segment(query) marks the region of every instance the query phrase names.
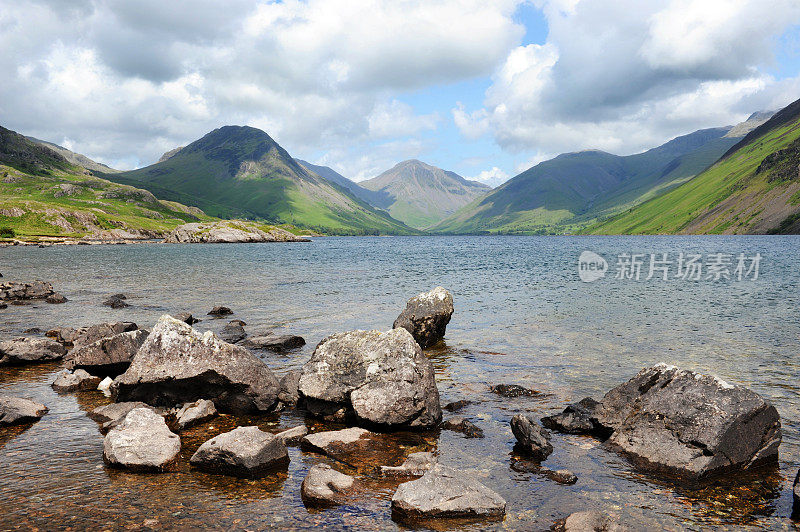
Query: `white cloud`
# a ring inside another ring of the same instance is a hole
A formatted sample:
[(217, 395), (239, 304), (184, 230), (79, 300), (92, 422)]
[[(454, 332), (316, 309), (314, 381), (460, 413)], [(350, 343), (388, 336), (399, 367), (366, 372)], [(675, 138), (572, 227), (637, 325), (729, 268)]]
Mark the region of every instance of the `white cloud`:
[(495, 166), (488, 170), (481, 171), (478, 175), (467, 179), (469, 179), (486, 184), (494, 188), (508, 180), (510, 176), (506, 172)]

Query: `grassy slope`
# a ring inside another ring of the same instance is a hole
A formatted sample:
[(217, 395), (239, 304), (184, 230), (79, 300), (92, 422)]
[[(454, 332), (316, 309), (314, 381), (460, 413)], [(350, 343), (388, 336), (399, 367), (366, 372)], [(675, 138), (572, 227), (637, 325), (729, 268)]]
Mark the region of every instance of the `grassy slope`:
[[(695, 232), (713, 233), (732, 232), (747, 232), (755, 226), (761, 213), (750, 208), (752, 204), (788, 185), (783, 181), (770, 181), (770, 173), (755, 174), (755, 170), (766, 156), (785, 147), (800, 137), (800, 121), (795, 121), (777, 128), (749, 142), (693, 179), (618, 216), (589, 228), (586, 232), (593, 234), (641, 234)], [(715, 213), (714, 209), (725, 201), (731, 207)], [(799, 199), (795, 193), (788, 203), (796, 205)], [(695, 223), (702, 218), (702, 224)]]

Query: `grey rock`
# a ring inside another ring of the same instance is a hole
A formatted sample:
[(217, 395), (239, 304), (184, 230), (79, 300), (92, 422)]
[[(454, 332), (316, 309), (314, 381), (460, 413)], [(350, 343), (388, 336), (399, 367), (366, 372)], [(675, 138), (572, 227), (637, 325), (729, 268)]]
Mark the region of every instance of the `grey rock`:
[(28, 399), (20, 398), (4, 394), (0, 394), (0, 426), (28, 423), (37, 421), (49, 411), (47, 407), (42, 404), (37, 403)]
[(365, 429), (357, 427), (353, 427), (334, 431), (326, 431), (309, 434), (302, 439), (303, 444), (305, 448), (328, 454), (343, 446), (351, 445), (369, 438), (372, 433)]
[(490, 386), (490, 390), (491, 392), (507, 398), (515, 398), (525, 396), (534, 396), (539, 394), (538, 392), (515, 384), (502, 384)]
[(455, 412), (459, 411), (472, 403), (471, 401), (467, 400), (460, 400), (452, 402), (445, 405), (443, 409), (451, 412)]
[(195, 454), (191, 457), (190, 462), (193, 466), (209, 472), (241, 477), (259, 477), (275, 469), (286, 465), (289, 461), (288, 453), (285, 445), (281, 439), (272, 434), (262, 431), (256, 427), (238, 427), (230, 432), (219, 435), (202, 444)]
[(357, 419), (376, 424), (390, 426), (431, 427), (439, 423), (442, 414), (432, 365), (413, 338), (405, 329), (394, 329), (388, 332), (370, 331), (354, 331), (332, 335), (320, 343), (305, 366), (299, 382), (299, 393), (309, 399), (307, 406), (312, 411), (320, 404), (313, 401), (321, 401), (323, 405), (338, 405), (352, 411)]
[(96, 390), (98, 385), (101, 381), (100, 378), (91, 375), (83, 369), (79, 369), (73, 372), (66, 370), (59, 372), (51, 385), (56, 391), (63, 392), (67, 392), (89, 390)]
[(52, 340), (45, 338), (39, 338), (22, 337), (11, 340), (0, 342), (0, 366), (7, 365), (19, 365), (32, 363), (47, 362), (59, 360), (66, 354), (66, 350), (64, 346)]
[(299, 382), (302, 372), (300, 371), (290, 371), (282, 377), (279, 382), (280, 388), (278, 399), (286, 405), (296, 405), (299, 400)]
[(433, 467), (437, 462), (435, 455), (430, 452), (417, 452), (409, 454), (401, 466), (381, 466), (380, 472), (385, 476), (395, 477), (416, 476), (421, 476)]
[(173, 317), (188, 324), (188, 325), (192, 325), (200, 321), (194, 317), (191, 313), (185, 312), (181, 312), (183, 313), (174, 314)]
[(572, 472), (566, 469), (552, 470), (544, 468), (543, 471), (544, 475), (550, 479), (558, 483), (566, 485), (571, 485), (576, 483), (578, 479), (576, 475)]
[(246, 338), (247, 336), (243, 326), (237, 323), (231, 322), (223, 327), (219, 334), (220, 338), (229, 343), (237, 343)]
[(124, 372), (129, 367), (131, 362), (149, 334), (149, 331), (140, 329), (103, 338), (92, 343), (76, 347), (68, 354), (67, 369), (84, 369), (96, 375), (105, 376), (116, 376)]
[(437, 287), (429, 292), (419, 294), (408, 301), (405, 309), (394, 322), (393, 328), (402, 327), (410, 333), (423, 349), (434, 345), (443, 339), (448, 324), (454, 311), (452, 295), (442, 287)]
[(0, 300), (12, 301), (17, 300), (28, 300), (45, 299), (54, 293), (53, 289), (51, 284), (40, 280), (26, 282), (8, 282), (0, 283)]
[(92, 420), (102, 424), (123, 419), (130, 411), (139, 408), (145, 408), (154, 410), (154, 408), (142, 402), (122, 402), (120, 403), (114, 403), (96, 408), (87, 414)]
[(218, 414), (213, 402), (205, 399), (201, 399), (192, 403), (186, 403), (175, 413), (175, 429), (182, 430), (201, 423), (213, 418)]
[(220, 317), (230, 315), (234, 313), (229, 307), (223, 306), (214, 306), (208, 313), (208, 315)]
[(634, 529), (628, 527), (621, 523), (618, 516), (602, 511), (592, 510), (573, 513), (564, 520), (556, 523), (553, 529), (559, 532), (632, 532)]
[(273, 242), (308, 242), (309, 240), (297, 237), (284, 229), (274, 227), (267, 231), (246, 222), (225, 220), (227, 221), (196, 223), (188, 223), (177, 227), (166, 237), (165, 242), (170, 243), (250, 243)]
[(78, 334), (78, 330), (70, 327), (61, 327), (48, 330), (45, 334), (45, 336), (49, 337), (67, 347), (72, 347), (74, 341)]
[(602, 435), (605, 430), (600, 424), (596, 422), (595, 411), (599, 403), (591, 398), (585, 398), (577, 403), (570, 405), (561, 413), (545, 417), (541, 420), (544, 426), (552, 430), (570, 434), (598, 434)]
[(312, 467), (303, 481), (301, 485), (301, 497), (305, 504), (311, 506), (325, 506), (339, 504), (343, 502), (346, 494), (353, 486), (354, 482), (354, 478), (348, 475), (338, 472), (328, 465), (324, 464), (319, 464)]
[(553, 448), (550, 442), (550, 436), (548, 432), (537, 424), (534, 420), (529, 417), (522, 414), (517, 414), (511, 420), (511, 425), (512, 431), (518, 442), (517, 446), (519, 450), (539, 460), (544, 460), (552, 453)]
[(104, 338), (127, 332), (138, 330), (137, 324), (132, 322), (108, 322), (94, 325), (87, 327), (81, 327), (71, 336), (72, 344), (76, 347), (90, 344)]
[(170, 469), (175, 463), (181, 448), (180, 438), (170, 431), (162, 417), (148, 408), (137, 408), (130, 411), (118, 425), (109, 431), (104, 440), (103, 447), (103, 457), (106, 463), (112, 466), (127, 468), (133, 471), (152, 472), (161, 472)]
[(301, 347), (306, 343), (302, 337), (294, 335), (287, 335), (266, 334), (251, 337), (244, 340), (241, 344), (252, 349), (263, 349), (278, 352), (280, 352)]
[(126, 308), (130, 306), (125, 300), (128, 298), (122, 294), (118, 294), (112, 296), (107, 299), (102, 303), (104, 306), (108, 306), (114, 309)]
[(443, 429), (463, 433), (468, 438), (484, 438), (484, 432), (470, 421), (462, 417), (455, 417), (444, 421), (441, 426)]
[(112, 395), (116, 401), (142, 401), (155, 406), (173, 406), (202, 399), (211, 399), (218, 409), (235, 413), (253, 413), (269, 411), (276, 405), (279, 385), (275, 376), (263, 362), (246, 349), (222, 341), (210, 331), (202, 334), (185, 323), (164, 314), (160, 319), (136, 355), (127, 371), (115, 379), (111, 387)]
[(300, 443), (303, 438), (308, 434), (308, 429), (305, 425), (301, 425), (283, 431), (275, 435), (283, 441), (285, 445), (296, 444)]
[(59, 293), (55, 293), (46, 297), (45, 302), (52, 304), (62, 304), (67, 302), (69, 300), (65, 296)]
[(408, 518), (420, 517), (427, 518), (447, 518), (502, 517), (506, 510), (506, 501), (497, 493), (477, 481), (473, 475), (437, 464), (420, 478), (400, 485), (392, 498), (393, 517)]

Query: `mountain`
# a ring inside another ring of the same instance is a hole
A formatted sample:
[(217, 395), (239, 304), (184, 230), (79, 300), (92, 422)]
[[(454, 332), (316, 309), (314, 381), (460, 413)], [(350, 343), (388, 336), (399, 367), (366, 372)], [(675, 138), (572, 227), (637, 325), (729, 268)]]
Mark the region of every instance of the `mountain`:
[(325, 166), (315, 165), (299, 159), (296, 161), (309, 171), (313, 172), (327, 180), (346, 189), (356, 197), (375, 207), (386, 203), (389, 195), (383, 192), (365, 189), (355, 182), (345, 177), (329, 167)]
[(166, 152), (159, 158), (157, 162), (161, 162), (165, 161), (173, 156), (183, 149), (183, 146), (180, 146)]
[(162, 236), (184, 222), (210, 220), (201, 210), (176, 203), (159, 200), (148, 191), (114, 183), (94, 176), (90, 170), (69, 160), (60, 152), (49, 147), (49, 143), (31, 140), (16, 132), (0, 127), (0, 225), (6, 234), (12, 231), (17, 236), (29, 239), (37, 239), (45, 237), (64, 238), (88, 237), (108, 239), (117, 238), (150, 238)]
[(587, 232), (597, 234), (675, 234), (723, 233), (727, 234), (762, 233), (800, 233), (800, 99), (775, 114), (768, 120), (750, 132), (728, 151), (712, 166), (688, 182), (609, 220), (589, 228)]
[(596, 150), (564, 154), (539, 164), (514, 177), (485, 196), (477, 199), (431, 229), (436, 232), (454, 233), (559, 234), (573, 232), (592, 223), (598, 218), (615, 214), (683, 182), (702, 171), (740, 139), (725, 136), (732, 128), (724, 127), (701, 130), (673, 139), (665, 144), (642, 153), (628, 156), (620, 156)]
[(747, 120), (733, 127), (726, 135), (726, 137), (739, 138), (743, 137), (770, 119), (775, 113), (775, 111), (760, 111), (752, 114), (750, 116)]
[(409, 234), (415, 231), (300, 165), (265, 132), (252, 127), (226, 126), (211, 132), (158, 163), (137, 170), (104, 176), (114, 181), (147, 189), (157, 196), (196, 206), (213, 215), (225, 218), (239, 217), (265, 220), (274, 223), (286, 223), (325, 233), (342, 234)]
[(413, 227), (425, 229), (439, 222), (463, 206), (489, 191), (489, 187), (478, 182), (467, 180), (455, 173), (432, 166), (417, 160), (409, 160), (400, 163), (376, 177), (359, 183), (361, 187), (382, 194), (383, 198), (379, 198), (373, 205), (387, 210), (393, 217)]
[(36, 144), (46, 147), (62, 156), (70, 163), (74, 165), (80, 166), (89, 170), (107, 173), (120, 172), (104, 164), (96, 162), (81, 154), (76, 153), (56, 144), (32, 137), (25, 137), (29, 140)]

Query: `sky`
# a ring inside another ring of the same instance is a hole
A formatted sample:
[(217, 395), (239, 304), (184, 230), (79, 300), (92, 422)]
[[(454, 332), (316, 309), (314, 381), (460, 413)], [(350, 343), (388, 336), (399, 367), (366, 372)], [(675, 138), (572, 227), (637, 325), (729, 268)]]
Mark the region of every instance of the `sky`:
[(116, 168), (131, 169), (153, 164), (164, 151), (187, 144), (222, 125), (248, 125), (263, 129), (295, 157), (328, 166), (356, 181), (372, 178), (403, 160), (415, 158), (493, 186), (559, 153), (595, 148), (622, 155), (636, 153), (698, 129), (736, 124), (755, 111), (779, 109), (800, 97), (800, 0), (289, 0), (278, 2), (251, 0), (0, 0), (0, 126), (59, 144)]

